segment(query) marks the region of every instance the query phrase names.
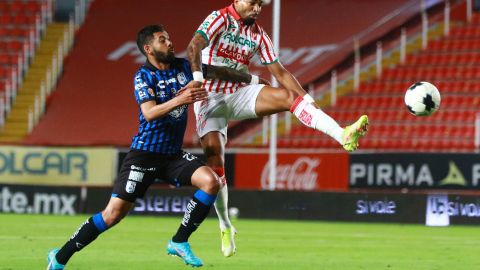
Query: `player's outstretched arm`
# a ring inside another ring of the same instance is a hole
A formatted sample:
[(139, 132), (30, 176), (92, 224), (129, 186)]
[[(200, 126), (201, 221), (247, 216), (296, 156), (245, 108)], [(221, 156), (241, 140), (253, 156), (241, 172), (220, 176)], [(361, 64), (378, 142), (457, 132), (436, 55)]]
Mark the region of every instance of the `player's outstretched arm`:
[(142, 113), (146, 120), (149, 122), (156, 119), (162, 118), (177, 107), (179, 106), (191, 104), (197, 101), (201, 101), (207, 99), (207, 91), (203, 88), (193, 87), (192, 88), (190, 84), (185, 87), (179, 90), (176, 97), (164, 103), (158, 104), (153, 100), (142, 103), (140, 106)]
[(242, 83), (249, 83), (253, 80), (252, 79), (253, 76), (247, 73), (241, 72), (234, 69), (224, 67), (220, 67), (211, 65), (205, 65), (204, 68), (205, 74), (207, 79), (218, 79), (226, 81)]
[(270, 85), (269, 81), (254, 75), (253, 75), (230, 68), (214, 66), (212, 65), (204, 65), (204, 69), (207, 79), (218, 79), (226, 81), (241, 83), (256, 84), (260, 83), (263, 84)]

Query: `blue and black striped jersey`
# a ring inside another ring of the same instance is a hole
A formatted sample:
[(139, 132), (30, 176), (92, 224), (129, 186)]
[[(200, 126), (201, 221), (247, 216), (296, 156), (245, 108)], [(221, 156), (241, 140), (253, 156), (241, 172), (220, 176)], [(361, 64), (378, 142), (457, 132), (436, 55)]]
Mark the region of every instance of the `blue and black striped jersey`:
[[(134, 149), (165, 154), (175, 154), (180, 152), (187, 123), (187, 104), (176, 108), (165, 116), (161, 118), (147, 122), (140, 109), (139, 114), (139, 122), (140, 122), (138, 134), (133, 137), (131, 149)], [(143, 103), (152, 100), (159, 104), (166, 102), (175, 97), (176, 93), (193, 79), (192, 76), (189, 62), (185, 59), (177, 58), (168, 70), (158, 70), (152, 64), (148, 62), (139, 69), (135, 75), (134, 82), (134, 91), (136, 100), (139, 106)]]

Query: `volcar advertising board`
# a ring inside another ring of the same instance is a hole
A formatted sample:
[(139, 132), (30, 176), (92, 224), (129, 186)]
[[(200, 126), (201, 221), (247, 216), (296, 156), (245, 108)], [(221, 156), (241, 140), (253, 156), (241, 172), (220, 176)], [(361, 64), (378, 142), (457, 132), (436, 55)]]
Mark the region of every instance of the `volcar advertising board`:
[(117, 154), (115, 148), (66, 148), (44, 147), (28, 147), (4, 146), (0, 148), (0, 182), (4, 183), (27, 184), (79, 185), (110, 185), (114, 179)]

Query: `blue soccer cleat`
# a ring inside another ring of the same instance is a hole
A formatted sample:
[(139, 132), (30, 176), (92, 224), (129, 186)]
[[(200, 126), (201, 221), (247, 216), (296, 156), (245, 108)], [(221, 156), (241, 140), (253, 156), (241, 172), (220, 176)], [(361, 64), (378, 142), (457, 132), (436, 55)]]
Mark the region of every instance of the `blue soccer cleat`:
[(48, 262), (47, 270), (61, 270), (65, 269), (65, 265), (63, 265), (57, 262), (56, 257), (56, 255), (60, 249), (56, 248), (49, 251), (47, 260)]
[(168, 255), (177, 256), (181, 258), (185, 263), (185, 264), (190, 265), (194, 267), (199, 267), (203, 266), (203, 264), (202, 260), (195, 256), (192, 251), (188, 242), (178, 243), (174, 242), (170, 240), (167, 246), (167, 253)]

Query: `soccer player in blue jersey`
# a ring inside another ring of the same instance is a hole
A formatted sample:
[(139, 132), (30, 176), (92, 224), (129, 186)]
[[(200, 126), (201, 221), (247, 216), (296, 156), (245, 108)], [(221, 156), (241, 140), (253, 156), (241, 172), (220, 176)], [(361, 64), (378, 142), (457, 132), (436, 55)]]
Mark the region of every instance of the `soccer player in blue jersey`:
[[(186, 264), (198, 267), (204, 264), (191, 250), (187, 240), (207, 216), (219, 190), (220, 184), (218, 176), (207, 166), (193, 155), (182, 151), (181, 147), (187, 122), (187, 105), (207, 99), (206, 89), (191, 87), (192, 75), (189, 63), (186, 59), (175, 58), (173, 46), (168, 34), (161, 25), (151, 25), (140, 30), (137, 36), (137, 44), (140, 50), (148, 59), (134, 76), (135, 97), (140, 109), (139, 116), (140, 127), (137, 135), (133, 137), (130, 151), (124, 160), (118, 177), (114, 184), (112, 196), (105, 209), (86, 220), (64, 245), (61, 249), (54, 249), (49, 252), (47, 270), (55, 270), (64, 269), (71, 256), (95, 240), (99, 235), (112, 227), (123, 219), (132, 207), (137, 197), (143, 197), (147, 189), (157, 177), (177, 187), (188, 185), (192, 185), (198, 188), (188, 205), (181, 223), (176, 233), (167, 245), (167, 253), (182, 258)], [(206, 77), (215, 76), (237, 82), (249, 82), (252, 76), (232, 70), (206, 66)]]

